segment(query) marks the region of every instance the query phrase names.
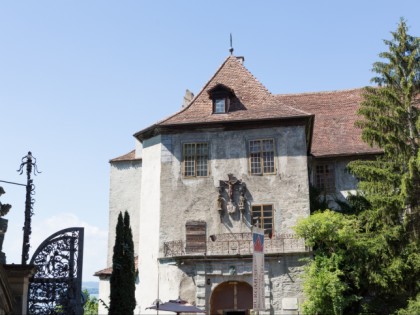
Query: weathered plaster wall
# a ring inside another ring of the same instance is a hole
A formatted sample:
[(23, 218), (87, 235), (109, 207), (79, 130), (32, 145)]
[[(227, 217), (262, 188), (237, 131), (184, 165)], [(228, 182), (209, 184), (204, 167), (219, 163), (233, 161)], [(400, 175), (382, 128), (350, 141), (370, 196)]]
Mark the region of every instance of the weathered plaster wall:
[(142, 152), (143, 160), (143, 169), (141, 181), (141, 196), (139, 224), (139, 280), (139, 290), (136, 291), (136, 298), (140, 314), (145, 314), (148, 306), (157, 298), (158, 268), (157, 260), (158, 256), (160, 228), (159, 224), (161, 207), (160, 201), (161, 197), (161, 150), (162, 152), (161, 136), (156, 136), (143, 142), (143, 148)]
[[(207, 235), (250, 231), (250, 221), (249, 212), (252, 204), (274, 204), (275, 234), (292, 233), (297, 218), (309, 216), (309, 197), (305, 131), (303, 126), (295, 126), (235, 131), (222, 131), (196, 132), (156, 136), (143, 142), (141, 167), (136, 176), (136, 183), (129, 183), (133, 175), (130, 166), (125, 164), (111, 170), (112, 184), (116, 209), (118, 202), (131, 197), (138, 191), (140, 198), (136, 208), (141, 210), (137, 222), (138, 226), (136, 239), (139, 256), (139, 285), (135, 295), (138, 302), (136, 312), (143, 314), (149, 312), (145, 310), (158, 296), (163, 302), (180, 296), (200, 306), (208, 305), (212, 290), (217, 284), (235, 279), (252, 283), (252, 263), (233, 258), (227, 263), (216, 263), (206, 266), (173, 261), (158, 263), (158, 258), (163, 256), (163, 243), (167, 241), (185, 240), (185, 223), (191, 220), (201, 220), (207, 222)], [(216, 208), (219, 180), (227, 180), (229, 173), (244, 181), (248, 188), (247, 196), (246, 214), (243, 218), (238, 211), (236, 215), (225, 214), (222, 222)], [(209, 142), (209, 176), (204, 178), (185, 179), (181, 175), (182, 145), (187, 142)], [(276, 173), (272, 175), (256, 176), (249, 175), (248, 160), (248, 142), (251, 140), (273, 138), (275, 142), (275, 153)], [(266, 279), (266, 299), (270, 306), (270, 288), (273, 284), (282, 295), (287, 292), (288, 296), (299, 296), (298, 287), (282, 279), (286, 273), (285, 269), (278, 269), (277, 265), (273, 267), (268, 263)], [(117, 187), (123, 180), (120, 176), (127, 181), (122, 189), (126, 190), (127, 196), (122, 196)], [(232, 263), (239, 267), (237, 275), (230, 275), (228, 268)], [(206, 283), (207, 274), (212, 278), (210, 287)], [(274, 305), (280, 303), (277, 297), (273, 297)], [(113, 210), (115, 221), (118, 210)], [(211, 268), (210, 274), (206, 268)]]
[[(303, 126), (295, 126), (237, 131), (226, 131), (196, 132), (162, 136), (160, 185), (161, 189), (160, 202), (160, 257), (163, 257), (163, 243), (167, 241), (185, 240), (185, 223), (191, 220), (198, 220), (207, 222), (207, 235), (226, 233), (251, 232), (249, 212), (252, 204), (274, 204), (275, 234), (293, 233), (293, 228), (298, 218), (309, 216), (309, 196), (306, 140)], [(162, 300), (173, 298), (179, 295), (198, 306), (209, 308), (211, 293), (214, 288), (223, 282), (234, 280), (252, 283), (252, 266), (251, 259), (246, 260), (226, 257), (224, 261), (207, 263), (182, 261), (183, 265), (160, 263), (159, 270), (160, 277), (159, 294)], [(272, 313), (282, 310), (282, 297), (302, 299), (301, 285), (298, 275), (301, 271), (301, 263), (295, 258), (281, 255), (282, 259), (272, 259), (266, 262), (266, 303)], [(222, 222), (216, 208), (218, 193), (219, 180), (227, 180), (229, 173), (244, 181), (248, 188), (246, 214), (243, 218), (238, 211), (236, 215), (225, 214)], [(248, 140), (274, 138), (276, 151), (275, 161), (276, 165), (276, 175), (253, 176), (249, 174), (248, 157)], [(182, 145), (191, 142), (209, 142), (209, 177), (187, 179), (182, 177)], [(236, 266), (237, 273), (233, 275), (229, 274), (229, 269), (232, 265)], [(206, 283), (210, 278), (210, 286)]]
[[(99, 299), (101, 299), (105, 304), (109, 306), (110, 286), (109, 277), (101, 277), (99, 281)], [(103, 304), (104, 303), (99, 302), (98, 305), (98, 314), (100, 315), (104, 314), (108, 314), (108, 310), (106, 308)]]
[(354, 193), (357, 188), (358, 180), (348, 171), (347, 165), (355, 158), (343, 157), (334, 157), (336, 158), (322, 159), (314, 159), (310, 160), (311, 178), (311, 182), (314, 183), (315, 181), (315, 174), (316, 164), (328, 164), (334, 166), (334, 172), (335, 192), (327, 195), (328, 205), (331, 209), (337, 209), (339, 208), (335, 200), (337, 199), (345, 202), (345, 199), (349, 193)]
[(335, 161), (335, 174), (336, 188), (337, 192), (347, 191), (351, 190), (355, 190), (357, 187), (357, 179), (351, 174), (347, 168), (348, 163), (355, 159), (345, 158), (337, 158)]
[[(201, 220), (207, 222), (207, 235), (234, 232), (249, 232), (249, 209), (252, 204), (274, 204), (275, 234), (293, 233), (292, 229), (299, 217), (305, 217), (309, 215), (309, 203), (308, 178), (305, 135), (303, 126), (260, 129), (254, 129), (242, 131), (188, 133), (162, 136), (161, 205), (161, 232), (160, 245), (162, 250), (164, 241), (185, 240), (185, 223), (190, 220)], [(248, 200), (246, 219), (238, 215), (234, 216), (225, 215), (222, 224), (216, 208), (218, 193), (219, 180), (228, 180), (227, 173), (233, 173), (238, 179), (242, 179), (247, 185), (248, 192), (246, 196)], [(181, 176), (182, 144), (186, 142), (204, 142), (209, 142), (210, 156), (210, 176), (203, 178), (186, 179)], [(275, 175), (253, 176), (249, 174), (247, 149), (249, 140), (275, 138), (276, 152), (275, 162), (277, 171)]]
[(135, 155), (136, 159), (138, 159), (142, 158), (142, 152), (143, 146), (141, 142), (137, 139), (135, 139)]
[(109, 212), (108, 244), (107, 267), (111, 267), (112, 263), (113, 248), (115, 241), (115, 234), (118, 215), (121, 211), (123, 214), (126, 210), (130, 215), (130, 222), (132, 228), (135, 252), (135, 256), (138, 254), (139, 234), (139, 223), (141, 188), (142, 166), (141, 160), (135, 160), (133, 161), (120, 161), (111, 163), (110, 178)]

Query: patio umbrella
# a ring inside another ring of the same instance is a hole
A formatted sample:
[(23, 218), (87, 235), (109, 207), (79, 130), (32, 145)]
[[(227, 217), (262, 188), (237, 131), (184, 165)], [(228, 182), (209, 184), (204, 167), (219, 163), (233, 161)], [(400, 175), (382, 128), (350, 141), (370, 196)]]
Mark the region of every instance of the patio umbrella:
[(157, 304), (147, 308), (148, 309), (154, 309), (158, 311), (164, 311), (175, 312), (176, 314), (185, 313), (204, 313), (206, 312), (193, 305), (187, 303), (187, 301), (182, 300), (178, 298), (177, 300), (170, 300), (167, 302), (159, 304), (157, 302)]

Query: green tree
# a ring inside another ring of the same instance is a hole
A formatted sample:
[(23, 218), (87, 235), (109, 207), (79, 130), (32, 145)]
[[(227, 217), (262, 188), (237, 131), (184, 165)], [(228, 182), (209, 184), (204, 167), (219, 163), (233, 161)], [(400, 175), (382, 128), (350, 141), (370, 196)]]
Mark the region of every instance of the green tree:
[(124, 219), (124, 234), (125, 246), (124, 267), (125, 275), (127, 280), (126, 297), (127, 309), (133, 311), (136, 305), (135, 292), (135, 280), (136, 276), (135, 269), (134, 246), (131, 227), (130, 224), (130, 217), (128, 213), (129, 212), (125, 212)]
[(110, 300), (109, 313), (110, 315), (133, 314), (136, 303), (135, 298), (135, 278), (134, 253), (134, 247), (132, 237), (132, 233), (130, 225), (130, 219), (127, 210), (124, 214), (124, 220), (121, 211), (119, 215), (116, 228), (116, 235), (113, 256), (112, 274), (110, 280)]
[(359, 195), (350, 197), (347, 211), (339, 213), (329, 211), (319, 212), (300, 222), (295, 230), (299, 235), (306, 238), (308, 245), (314, 247), (315, 259), (309, 262), (305, 275), (304, 289), (307, 297), (304, 309), (307, 314), (335, 314), (358, 313), (387, 314), (398, 312), (402, 314), (419, 306), (416, 297), (420, 290), (420, 247), (418, 233), (419, 225), (420, 171), (420, 118), (418, 106), (420, 99), (420, 40), (407, 34), (408, 27), (402, 18), (396, 31), (391, 33), (393, 39), (384, 41), (389, 50), (378, 55), (384, 60), (373, 64), (373, 70), (376, 76), (371, 80), (379, 86), (366, 88), (359, 112), (361, 119), (357, 124), (362, 130), (362, 137), (365, 142), (383, 149), (384, 154), (375, 160), (351, 162), (349, 168), (359, 180)]
[(83, 307), (84, 311), (83, 315), (97, 315), (98, 313), (98, 301), (96, 297), (91, 297), (87, 289), (84, 289), (83, 292), (84, 297), (85, 295), (86, 301)]
[(405, 21), (402, 18), (396, 32), (391, 32), (393, 40), (383, 40), (389, 50), (378, 55), (385, 60), (374, 63), (373, 70), (377, 75), (371, 80), (380, 87), (367, 87), (359, 111), (362, 118), (357, 124), (362, 130), (362, 139), (370, 145), (375, 145), (383, 149), (384, 155), (375, 161), (365, 161), (355, 162), (350, 165), (354, 174), (361, 180), (360, 188), (366, 195), (375, 210), (380, 224), (399, 225), (402, 213), (406, 216), (406, 224), (410, 225), (412, 233), (417, 233), (414, 222), (418, 220), (420, 187), (420, 158), (419, 154), (420, 134), (419, 106), (420, 102), (420, 39), (407, 34), (408, 29)]
[(405, 315), (420, 314), (420, 292), (417, 296), (416, 299), (410, 299), (408, 304), (406, 308), (404, 309), (400, 309), (397, 313), (397, 315)]

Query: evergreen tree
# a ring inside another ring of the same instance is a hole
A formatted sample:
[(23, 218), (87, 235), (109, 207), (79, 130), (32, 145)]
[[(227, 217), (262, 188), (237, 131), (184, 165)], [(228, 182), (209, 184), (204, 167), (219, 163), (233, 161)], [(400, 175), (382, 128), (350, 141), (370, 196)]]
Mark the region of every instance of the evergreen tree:
[(365, 142), (380, 147), (385, 153), (375, 160), (351, 162), (349, 168), (359, 180), (360, 196), (352, 196), (349, 207), (354, 209), (346, 214), (327, 211), (315, 214), (299, 223), (297, 227), (297, 233), (306, 239), (309, 246), (314, 246), (315, 259), (309, 263), (306, 271), (304, 289), (308, 298), (304, 308), (308, 314), (328, 314), (363, 313), (382, 314), (401, 313), (418, 307), (418, 295), (420, 291), (420, 247), (418, 234), (419, 229), (420, 175), (420, 134), (419, 104), (420, 98), (420, 40), (407, 34), (407, 24), (402, 18), (396, 31), (392, 33), (392, 40), (384, 40), (389, 50), (378, 55), (385, 60), (373, 64), (373, 71), (378, 75), (371, 80), (379, 86), (366, 88), (359, 112), (361, 119), (357, 124), (362, 130), (362, 137)]
[(134, 250), (134, 246), (131, 227), (130, 224), (130, 217), (127, 210), (124, 215), (124, 232), (125, 244), (124, 269), (125, 273), (127, 290), (126, 291), (126, 298), (127, 308), (130, 313), (131, 314), (135, 308), (136, 304), (135, 295), (135, 280), (136, 276), (135, 271)]
[(362, 161), (351, 164), (352, 171), (361, 180), (360, 188), (366, 195), (376, 212), (375, 221), (389, 225), (399, 225), (402, 215), (406, 214), (406, 222), (417, 239), (416, 221), (418, 225), (420, 186), (420, 157), (419, 153), (420, 137), (420, 121), (419, 117), (420, 93), (420, 39), (407, 34), (408, 29), (405, 21), (402, 18), (396, 32), (391, 32), (393, 39), (384, 41), (389, 50), (378, 55), (386, 60), (374, 63), (373, 70), (377, 75), (371, 80), (380, 87), (369, 87), (365, 89), (364, 99), (359, 110), (359, 114), (363, 119), (357, 123), (362, 130), (362, 139), (370, 145), (375, 145), (383, 149), (384, 155), (375, 161)]
[(129, 213), (126, 211), (123, 218), (122, 213), (119, 214), (116, 229), (116, 235), (113, 256), (112, 274), (110, 280), (110, 300), (109, 315), (132, 314), (136, 305), (135, 298), (135, 277), (134, 254), (134, 248), (130, 223)]

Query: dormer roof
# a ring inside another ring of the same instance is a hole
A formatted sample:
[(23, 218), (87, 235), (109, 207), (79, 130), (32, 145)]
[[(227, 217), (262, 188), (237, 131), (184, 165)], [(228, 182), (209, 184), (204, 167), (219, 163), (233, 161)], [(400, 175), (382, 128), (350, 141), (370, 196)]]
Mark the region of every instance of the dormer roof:
[(216, 97), (220, 94), (226, 95), (224, 94), (226, 94), (230, 96), (231, 97), (235, 97), (235, 95), (234, 90), (233, 90), (225, 85), (220, 83), (218, 84), (207, 91), (208, 94), (211, 99), (213, 96), (217, 96)]

